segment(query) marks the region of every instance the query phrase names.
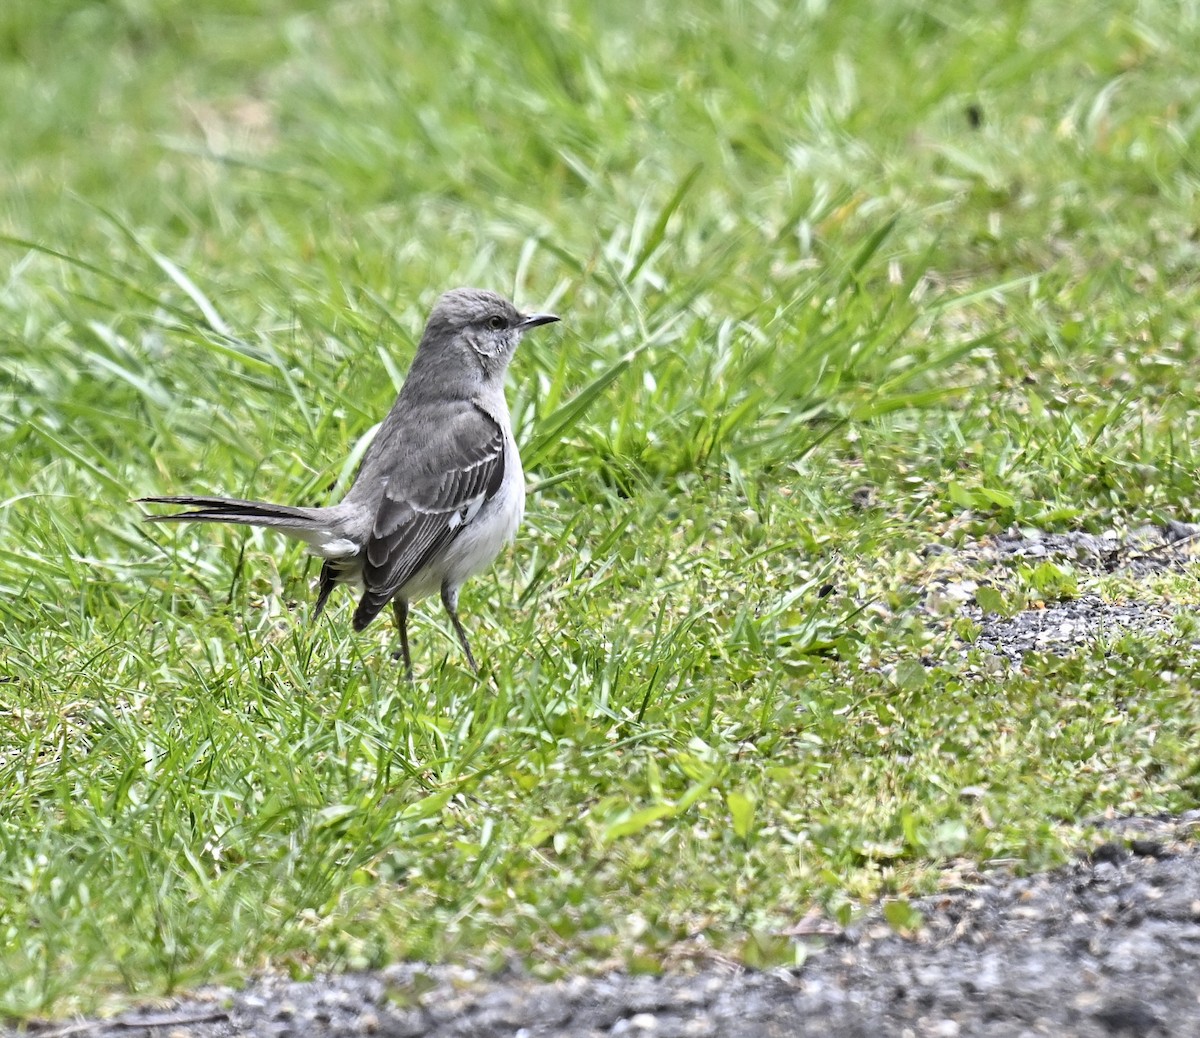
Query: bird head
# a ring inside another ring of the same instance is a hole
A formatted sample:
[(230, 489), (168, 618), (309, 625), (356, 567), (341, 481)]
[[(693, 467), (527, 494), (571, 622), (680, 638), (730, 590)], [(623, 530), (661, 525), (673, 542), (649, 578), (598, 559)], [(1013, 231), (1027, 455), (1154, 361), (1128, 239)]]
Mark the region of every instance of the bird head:
[(507, 299), (490, 290), (463, 288), (446, 292), (438, 300), (430, 316), (420, 349), (437, 344), (439, 352), (468, 350), (474, 355), (486, 376), (502, 375), (522, 336), (530, 329), (560, 320), (556, 315), (545, 313), (523, 314)]

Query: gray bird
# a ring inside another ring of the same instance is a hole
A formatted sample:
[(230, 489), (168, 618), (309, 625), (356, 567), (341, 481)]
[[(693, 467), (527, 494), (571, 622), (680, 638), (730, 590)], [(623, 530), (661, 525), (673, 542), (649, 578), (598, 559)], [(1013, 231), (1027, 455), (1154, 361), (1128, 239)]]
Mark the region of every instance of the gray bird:
[(400, 651), (408, 678), (413, 677), (407, 630), (409, 603), (438, 591), (473, 671), (479, 671), (457, 611), (460, 585), (487, 567), (515, 535), (523, 515), (525, 499), (524, 477), (503, 390), (504, 375), (514, 350), (526, 330), (560, 320), (549, 313), (520, 314), (511, 302), (491, 291), (465, 288), (445, 292), (435, 305), (398, 398), (376, 434), (343, 501), (329, 507), (299, 507), (210, 496), (146, 497), (139, 502), (185, 506), (195, 510), (145, 517), (149, 522), (198, 521), (265, 526), (307, 543), (310, 551), (324, 559), (314, 617), (321, 613), (335, 584), (350, 583), (364, 589), (352, 621), (355, 631), (362, 631), (390, 600), (400, 633)]

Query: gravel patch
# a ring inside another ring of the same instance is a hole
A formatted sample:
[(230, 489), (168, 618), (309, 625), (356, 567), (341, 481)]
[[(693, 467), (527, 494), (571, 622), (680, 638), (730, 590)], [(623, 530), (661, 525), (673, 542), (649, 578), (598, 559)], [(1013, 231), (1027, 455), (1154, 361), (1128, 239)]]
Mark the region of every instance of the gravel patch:
[(1029, 529), (1015, 528), (977, 543), (955, 548), (933, 543), (925, 550), (932, 555), (944, 554), (977, 562), (996, 564), (1008, 560), (1064, 562), (1084, 571), (1095, 573), (1123, 572), (1135, 577), (1181, 568), (1195, 559), (1200, 547), (1200, 525), (1171, 520), (1159, 525), (1148, 525), (1125, 531), (1113, 529), (1094, 534), (1080, 532), (1052, 533)]
[(1154, 604), (1135, 602), (1112, 603), (1102, 600), (1098, 595), (1087, 593), (1077, 598), (1023, 611), (1011, 617), (985, 614), (976, 606), (965, 607), (962, 612), (980, 624), (980, 633), (971, 643), (971, 647), (1018, 664), (1030, 652), (1067, 655), (1100, 641), (1111, 640), (1126, 631), (1136, 630), (1141, 633), (1172, 634), (1176, 628), (1173, 611)]
[(824, 937), (802, 968), (759, 973), (721, 967), (687, 975), (577, 977), (549, 984), (520, 977), (483, 977), (460, 967), (402, 965), (374, 973), (334, 976), (303, 983), (267, 976), (238, 991), (216, 987), (156, 1009), (135, 1011), (107, 1021), (31, 1026), (26, 1033), (44, 1038), (141, 1036), (147, 1038), (339, 1038), (374, 1035), (401, 1038), (611, 1038), (622, 1036), (741, 1038), (802, 1035), (861, 1038), (889, 1035), (996, 1038), (1042, 1035), (1106, 1038), (1200, 1035), (1200, 846), (1200, 810), (1175, 819), (1109, 820), (1107, 842), (1065, 867), (1025, 878), (997, 869), (971, 887), (917, 901), (926, 922), (912, 940), (893, 932), (877, 909), (850, 930)]
[(1123, 534), (1113, 529), (1100, 534), (1078, 533), (1053, 534), (1032, 530), (1014, 530), (954, 550), (938, 543), (927, 546), (926, 555), (943, 561), (926, 589), (925, 609), (947, 623), (953, 618), (967, 618), (980, 627), (970, 642), (960, 642), (960, 658), (976, 649), (1002, 665), (1019, 664), (1028, 653), (1070, 654), (1102, 641), (1110, 641), (1127, 632), (1173, 635), (1178, 631), (1177, 617), (1181, 610), (1161, 601), (1108, 601), (1089, 591), (1068, 599), (1036, 604), (1009, 617), (982, 610), (976, 602), (976, 593), (984, 582), (977, 577), (980, 565), (996, 568), (1049, 561), (1086, 575), (1123, 573), (1135, 579), (1182, 568), (1192, 563), (1200, 546), (1200, 525), (1172, 521), (1160, 526), (1146, 526)]

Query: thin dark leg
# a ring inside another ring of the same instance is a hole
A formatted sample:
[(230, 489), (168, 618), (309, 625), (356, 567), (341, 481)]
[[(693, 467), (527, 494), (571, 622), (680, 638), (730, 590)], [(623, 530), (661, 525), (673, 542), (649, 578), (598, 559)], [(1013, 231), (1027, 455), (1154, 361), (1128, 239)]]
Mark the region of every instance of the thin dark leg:
[(406, 677), (410, 683), (413, 679), (413, 675), (407, 630), (408, 612), (408, 604), (406, 600), (396, 597), (392, 602), (395, 619), (399, 630), (400, 640), (400, 648), (393, 655), (393, 659), (402, 659), (405, 667)]
[(458, 617), (457, 610), (459, 588), (444, 584), (441, 591), (441, 598), (454, 627), (459, 640), (472, 670), (478, 675), (478, 667), (472, 653), (466, 633)]

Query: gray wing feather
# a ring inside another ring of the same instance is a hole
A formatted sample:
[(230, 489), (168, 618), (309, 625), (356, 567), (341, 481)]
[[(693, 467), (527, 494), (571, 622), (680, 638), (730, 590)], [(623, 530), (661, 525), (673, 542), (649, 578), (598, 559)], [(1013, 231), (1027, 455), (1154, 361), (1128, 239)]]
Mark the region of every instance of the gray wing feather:
[(386, 603), (463, 531), (480, 507), (498, 491), (504, 478), (504, 433), (498, 423), (481, 409), (460, 412), (420, 453), (420, 469), (410, 473), (393, 473), (378, 508), (364, 554), (363, 582), (366, 587), (354, 617), (354, 628), (362, 630)]

